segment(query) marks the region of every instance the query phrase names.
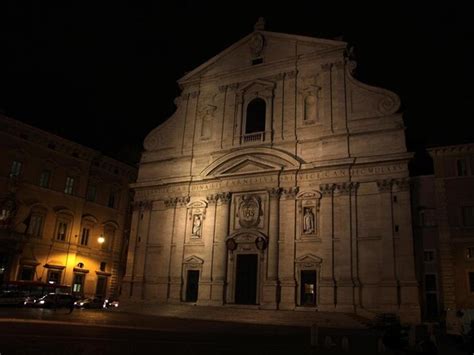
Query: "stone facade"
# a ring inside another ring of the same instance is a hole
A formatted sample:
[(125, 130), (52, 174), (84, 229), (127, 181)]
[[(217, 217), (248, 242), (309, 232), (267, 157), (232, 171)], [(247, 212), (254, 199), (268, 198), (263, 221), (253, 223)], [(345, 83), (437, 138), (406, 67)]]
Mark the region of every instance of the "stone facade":
[[(119, 282), (124, 273), (129, 230), (131, 194), (128, 184), (136, 179), (137, 169), (105, 156), (101, 153), (4, 116), (0, 116), (0, 239), (0, 281), (25, 280), (49, 282), (70, 286), (76, 295), (91, 296), (95, 295), (118, 296)], [(100, 235), (106, 240), (101, 246), (98, 241)]]
[(474, 309), (474, 144), (465, 144), (461, 145), (449, 146), (428, 149), (434, 164), (434, 174), (432, 178), (437, 235), (435, 241), (435, 258), (434, 263), (439, 271), (436, 288), (439, 292), (441, 305), (444, 310), (470, 309)]
[(406, 150), (403, 120), (398, 111), (400, 103), (397, 94), (358, 82), (351, 74), (356, 64), (348, 58), (344, 42), (263, 31), (261, 24), (253, 32), (178, 80), (183, 92), (176, 100), (177, 110), (167, 121), (148, 134), (135, 188), (135, 207), (123, 296), (130, 295), (130, 301), (171, 302), (193, 302), (204, 305), (243, 304), (262, 308), (292, 310), (297, 308), (327, 311), (356, 312), (367, 315), (382, 311), (399, 313), (403, 321), (417, 321), (419, 317), (418, 288), (415, 275), (407, 164), (413, 155)]

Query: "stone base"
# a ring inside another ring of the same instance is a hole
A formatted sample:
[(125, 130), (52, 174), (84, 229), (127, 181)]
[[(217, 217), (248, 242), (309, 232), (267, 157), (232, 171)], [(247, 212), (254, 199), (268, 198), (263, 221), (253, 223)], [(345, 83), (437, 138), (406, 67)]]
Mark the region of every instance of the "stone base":
[(281, 288), (281, 297), (280, 302), (279, 309), (284, 310), (294, 310), (296, 305), (295, 304), (295, 283), (293, 282), (289, 282), (283, 283), (282, 281)]
[(222, 281), (214, 281), (211, 286), (211, 304), (214, 305), (223, 305), (224, 303), (224, 282)]
[(180, 303), (181, 301), (181, 283), (179, 283), (171, 282), (169, 286), (169, 293), (168, 302), (171, 303)]
[(268, 282), (263, 285), (263, 294), (261, 298), (262, 299), (261, 306), (260, 308), (265, 309), (278, 309), (277, 294), (278, 285), (276, 281), (273, 282)]
[(211, 282), (209, 281), (200, 281), (199, 284), (198, 295), (198, 299), (197, 304), (202, 305), (209, 305), (211, 302)]

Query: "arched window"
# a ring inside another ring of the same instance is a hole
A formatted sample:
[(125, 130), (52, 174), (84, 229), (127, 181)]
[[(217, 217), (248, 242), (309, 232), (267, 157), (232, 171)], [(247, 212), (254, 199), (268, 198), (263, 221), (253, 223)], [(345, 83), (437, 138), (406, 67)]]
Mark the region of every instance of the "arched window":
[(264, 132), (265, 130), (266, 102), (260, 98), (256, 98), (250, 102), (247, 107), (246, 121), (245, 128), (245, 134), (248, 134), (260, 132)]

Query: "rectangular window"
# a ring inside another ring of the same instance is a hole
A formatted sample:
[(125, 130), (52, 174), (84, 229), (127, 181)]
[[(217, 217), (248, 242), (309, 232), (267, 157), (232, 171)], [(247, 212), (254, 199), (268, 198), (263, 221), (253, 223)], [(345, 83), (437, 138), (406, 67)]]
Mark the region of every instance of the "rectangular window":
[(100, 271), (105, 272), (106, 270), (106, 262), (101, 262), (100, 265)]
[(437, 287), (436, 280), (436, 275), (432, 274), (425, 274), (425, 291), (436, 291)]
[(429, 262), (433, 262), (435, 257), (435, 252), (432, 250), (425, 250), (424, 253), (424, 261), (425, 263)]
[(457, 176), (467, 176), (467, 163), (465, 159), (458, 159), (457, 162)]
[(28, 227), (27, 234), (33, 236), (37, 236), (35, 237), (41, 236), (42, 232), (43, 220), (43, 216), (41, 215), (31, 215)]
[(74, 186), (74, 178), (69, 176), (66, 179), (65, 190), (64, 188), (64, 193), (69, 194), (73, 194)]
[(61, 277), (61, 271), (53, 270), (49, 270), (48, 275), (48, 282), (51, 283), (60, 283)]
[(108, 202), (108, 207), (113, 208), (115, 207), (115, 196), (116, 194), (113, 190), (111, 193), (110, 191)]
[(29, 281), (33, 280), (34, 276), (34, 268), (30, 266), (22, 266), (20, 270), (19, 276), (18, 279), (21, 280), (25, 281)]
[(474, 272), (469, 272), (469, 288), (470, 292), (474, 292)]
[(22, 167), (22, 162), (14, 160), (12, 163), (10, 175), (11, 177), (15, 177), (20, 175)]
[(463, 225), (469, 227), (473, 227), (474, 225), (474, 206), (464, 206), (463, 208), (462, 206), (463, 221)]
[(95, 185), (89, 185), (88, 188), (86, 196), (86, 198), (89, 202), (90, 201), (94, 202), (96, 199), (96, 194), (97, 190)]
[(51, 174), (51, 171), (47, 170), (43, 170), (45, 171), (42, 171), (41, 176), (40, 174), (39, 186), (44, 188), (48, 188), (49, 187), (49, 183)]
[(469, 259), (473, 260), (474, 258), (474, 247), (469, 247), (467, 248), (466, 249), (466, 258)]
[(81, 238), (80, 244), (86, 246), (88, 245), (89, 234), (90, 230), (89, 228), (83, 228)]
[(84, 278), (85, 278), (83, 274), (79, 274), (79, 273), (74, 275), (73, 289), (73, 293), (78, 293), (82, 294), (83, 292)]
[(57, 234), (56, 240), (65, 241), (66, 239), (68, 226), (67, 222), (62, 221), (58, 223)]

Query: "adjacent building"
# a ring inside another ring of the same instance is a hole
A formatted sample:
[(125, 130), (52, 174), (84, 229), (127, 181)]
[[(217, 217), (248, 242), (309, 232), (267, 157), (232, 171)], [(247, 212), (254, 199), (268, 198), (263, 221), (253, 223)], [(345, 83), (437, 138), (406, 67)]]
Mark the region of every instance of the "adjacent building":
[(136, 168), (105, 156), (99, 152), (4, 116), (0, 116), (0, 275), (1, 281), (18, 280), (35, 280), (71, 286), (73, 292), (78, 295), (116, 296), (119, 291), (119, 282), (124, 273), (127, 243), (128, 243), (131, 195), (128, 184), (136, 179)]
[(428, 150), (434, 164), (434, 175), (415, 178), (414, 210), (416, 214), (421, 233), (415, 231), (419, 261), (420, 279), (422, 283), (422, 299), (424, 303), (424, 310), (427, 317), (437, 316), (443, 310), (474, 309), (474, 143), (432, 148)]
[(137, 181), (134, 185), (135, 195), (127, 268), (121, 301), (168, 303), (190, 302), (199, 305), (236, 305), (271, 309), (352, 312), (369, 315), (379, 312), (396, 312), (404, 322), (417, 322), (420, 314), (413, 248), (408, 163), (413, 154), (407, 152), (399, 97), (392, 92), (358, 82), (352, 74), (355, 64), (347, 55), (345, 42), (264, 31), (263, 22), (259, 20), (253, 32), (180, 79), (181, 96), (176, 99), (177, 110), (167, 121), (149, 133), (145, 140)]

